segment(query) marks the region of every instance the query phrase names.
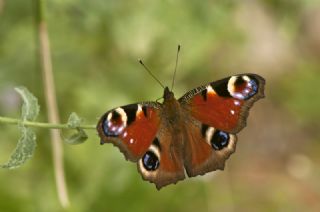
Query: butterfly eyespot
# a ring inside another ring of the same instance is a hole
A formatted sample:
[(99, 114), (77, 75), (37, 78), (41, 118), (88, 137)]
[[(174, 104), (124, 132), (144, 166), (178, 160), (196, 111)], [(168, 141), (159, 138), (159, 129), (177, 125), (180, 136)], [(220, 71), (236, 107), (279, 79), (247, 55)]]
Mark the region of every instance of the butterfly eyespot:
[(251, 79), (248, 84), (249, 85), (250, 85), (249, 93), (248, 94), (248, 98), (252, 97), (254, 95), (258, 92), (258, 86), (259, 88), (257, 81), (252, 79)]
[(121, 134), (125, 127), (125, 123), (124, 120), (125, 118), (126, 120), (126, 116), (121, 113), (124, 113), (119, 109), (117, 109), (107, 114), (102, 123), (103, 133), (104, 131), (105, 136), (110, 137), (115, 137)]
[(159, 159), (156, 155), (156, 154), (151, 151), (147, 151), (144, 156), (143, 155), (142, 161), (144, 168), (148, 171), (154, 171), (159, 167), (160, 163)]
[(229, 88), (228, 88), (231, 95), (233, 97), (237, 99), (245, 100), (248, 99), (253, 96), (258, 92), (258, 84), (256, 80), (245, 75), (245, 76), (238, 77), (234, 77), (230, 78), (229, 84)]
[(227, 146), (228, 146), (229, 141), (229, 137), (230, 138), (228, 133), (218, 130), (216, 130), (213, 135), (210, 142), (211, 142), (211, 146), (216, 150), (220, 150)]
[(97, 130), (102, 143), (111, 143), (118, 147), (127, 160), (137, 163), (138, 170), (144, 180), (154, 183), (158, 189), (169, 184), (174, 184), (186, 177), (195, 177), (218, 169), (223, 170), (226, 161), (236, 148), (237, 138), (236, 134), (245, 126), (249, 110), (254, 102), (264, 97), (264, 90), (265, 80), (257, 74), (239, 74), (209, 83), (198, 87), (188, 92), (177, 100), (167, 86), (164, 91), (163, 103), (155, 102), (144, 102), (122, 106), (106, 112), (100, 119), (97, 125)]

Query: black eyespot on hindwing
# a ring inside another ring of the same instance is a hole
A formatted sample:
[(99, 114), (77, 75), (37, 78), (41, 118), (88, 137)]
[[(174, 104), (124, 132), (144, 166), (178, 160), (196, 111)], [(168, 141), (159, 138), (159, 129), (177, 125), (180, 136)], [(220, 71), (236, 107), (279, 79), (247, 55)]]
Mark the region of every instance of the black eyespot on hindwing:
[(159, 167), (160, 163), (159, 159), (154, 152), (150, 151), (147, 151), (144, 155), (142, 159), (142, 161), (144, 168), (148, 171), (154, 171)]
[(219, 130), (215, 130), (215, 131), (210, 141), (212, 147), (216, 150), (220, 150), (227, 146), (228, 146), (230, 137), (228, 133)]

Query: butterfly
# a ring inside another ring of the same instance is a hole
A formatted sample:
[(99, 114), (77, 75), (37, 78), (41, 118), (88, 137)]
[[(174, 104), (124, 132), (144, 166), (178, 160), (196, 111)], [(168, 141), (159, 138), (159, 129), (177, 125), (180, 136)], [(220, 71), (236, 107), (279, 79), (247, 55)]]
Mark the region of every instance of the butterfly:
[(111, 143), (118, 147), (127, 160), (137, 163), (137, 168), (143, 179), (155, 184), (157, 190), (169, 184), (175, 184), (186, 177), (194, 177), (198, 175), (202, 175), (215, 170), (223, 170), (226, 161), (236, 148), (237, 138), (236, 134), (245, 127), (250, 107), (258, 100), (264, 97), (264, 89), (265, 81), (261, 76), (254, 74), (239, 74), (206, 84), (189, 91), (180, 98), (176, 99), (173, 92), (167, 87), (164, 88), (163, 103), (155, 102), (142, 102), (123, 106), (107, 111), (100, 119), (97, 125), (98, 134), (101, 139), (101, 144)]

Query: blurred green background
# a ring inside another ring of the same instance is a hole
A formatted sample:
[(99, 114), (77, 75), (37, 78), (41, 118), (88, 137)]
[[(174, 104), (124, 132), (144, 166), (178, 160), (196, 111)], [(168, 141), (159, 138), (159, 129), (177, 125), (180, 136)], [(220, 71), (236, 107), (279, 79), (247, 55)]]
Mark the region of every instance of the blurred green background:
[[(69, 114), (74, 111), (84, 118), (87, 124), (95, 124), (99, 116), (111, 108), (140, 101), (154, 100), (162, 96), (162, 89), (143, 69), (136, 61), (141, 58), (165, 85), (170, 85), (173, 73), (177, 43), (182, 45), (174, 95), (179, 97), (192, 88), (236, 73), (254, 72), (266, 78), (266, 98), (258, 102), (251, 110), (247, 128), (238, 134), (239, 140), (236, 153), (228, 160), (225, 171), (185, 180), (157, 191), (153, 184), (143, 181), (137, 171), (135, 164), (125, 161), (123, 155), (112, 145), (100, 146), (95, 130), (88, 131), (90, 138), (85, 144), (75, 146), (64, 144), (65, 169), (71, 203), (70, 211), (314, 211), (320, 211), (320, 94), (319, 90), (320, 68), (320, 3), (316, 0), (232, 0), (192, 1), (170, 0), (156, 1), (136, 0), (132, 1), (100, 0), (47, 0), (46, 14), (52, 53), (53, 64), (61, 121), (66, 122)], [(46, 121), (46, 114), (42, 79), (39, 67), (36, 1), (16, 0), (0, 0), (0, 116), (19, 117), (21, 102), (13, 87), (23, 84), (39, 98), (42, 109), (38, 121)], [(0, 211), (62, 211), (56, 193), (49, 136), (48, 130), (37, 129), (38, 145), (34, 157), (21, 168), (14, 170), (0, 170)], [(0, 124), (0, 162), (5, 163), (14, 148), (19, 136), (16, 126)]]

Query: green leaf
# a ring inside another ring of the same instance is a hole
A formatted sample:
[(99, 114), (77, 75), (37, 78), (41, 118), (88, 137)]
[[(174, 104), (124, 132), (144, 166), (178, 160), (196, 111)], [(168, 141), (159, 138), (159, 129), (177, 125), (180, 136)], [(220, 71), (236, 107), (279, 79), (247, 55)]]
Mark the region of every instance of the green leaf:
[(77, 131), (77, 133), (73, 134), (70, 136), (66, 138), (63, 138), (64, 141), (69, 144), (73, 144), (72, 145), (84, 143), (87, 139), (88, 137), (84, 130), (80, 128), (81, 122), (82, 124), (83, 119), (80, 118), (77, 114), (73, 112), (69, 117), (67, 125), (71, 128), (75, 128)]
[(20, 94), (22, 98), (24, 103), (22, 106), (22, 113), (21, 118), (24, 122), (26, 120), (30, 121), (34, 121), (39, 113), (40, 107), (38, 104), (38, 102), (37, 98), (33, 96), (33, 94), (29, 92), (27, 88), (23, 87), (16, 87), (15, 90)]
[(21, 120), (21, 124), (18, 126), (21, 132), (21, 136), (14, 151), (11, 155), (7, 163), (0, 165), (1, 168), (13, 169), (19, 167), (23, 164), (30, 158), (31, 158), (34, 153), (36, 146), (36, 137), (35, 133), (31, 129), (24, 126), (22, 121), (31, 121), (35, 120), (39, 112), (39, 107), (37, 98), (32, 95), (26, 88), (22, 87), (18, 87), (14, 89), (21, 95), (23, 100)]
[(84, 130), (80, 128), (77, 128), (77, 133), (73, 134), (67, 138), (63, 138), (64, 141), (69, 144), (74, 145), (84, 143), (88, 138), (88, 137)]
[(18, 142), (18, 143), (8, 162), (0, 166), (2, 168), (12, 169), (20, 167), (23, 164), (30, 158), (31, 158), (33, 154), (36, 147), (36, 136), (34, 132), (30, 129), (29, 128), (21, 127), (21, 131), (22, 135)]
[(74, 112), (73, 111), (70, 115), (67, 123), (68, 127), (72, 128), (76, 128), (80, 126), (83, 120), (84, 119), (82, 119)]

